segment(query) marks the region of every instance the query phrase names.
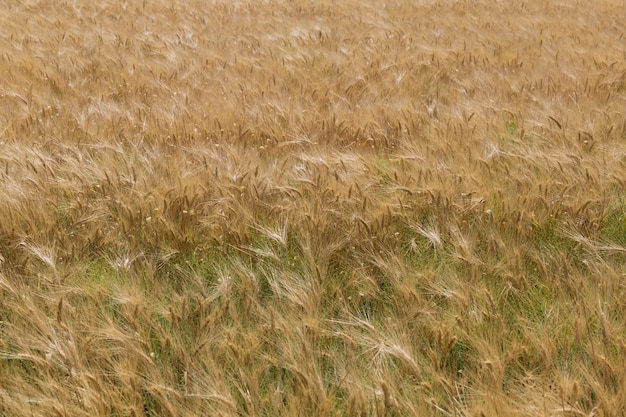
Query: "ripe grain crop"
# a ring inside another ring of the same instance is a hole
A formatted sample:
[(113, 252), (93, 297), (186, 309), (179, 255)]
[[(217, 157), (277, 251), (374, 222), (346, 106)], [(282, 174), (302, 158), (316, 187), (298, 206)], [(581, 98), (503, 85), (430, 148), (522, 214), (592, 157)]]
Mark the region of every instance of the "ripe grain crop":
[(611, 0), (565, 2), (427, 1), (268, 1), (9, 0), (0, 7), (0, 416), (447, 416), (623, 416), (626, 405), (626, 57), (625, 3)]

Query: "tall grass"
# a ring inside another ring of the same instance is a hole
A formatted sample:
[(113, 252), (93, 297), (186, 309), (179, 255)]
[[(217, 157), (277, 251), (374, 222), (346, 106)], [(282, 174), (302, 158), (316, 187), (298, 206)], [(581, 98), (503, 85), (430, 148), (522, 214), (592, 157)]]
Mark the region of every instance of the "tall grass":
[(624, 415), (626, 392), (625, 189), (626, 167), (626, 45), (623, 41), (624, 4), (614, 1), (563, 3), (554, 2), (362, 1), (333, 2), (65, 1), (9, 2), (0, 6), (0, 350), (0, 415), (13, 416), (531, 416)]

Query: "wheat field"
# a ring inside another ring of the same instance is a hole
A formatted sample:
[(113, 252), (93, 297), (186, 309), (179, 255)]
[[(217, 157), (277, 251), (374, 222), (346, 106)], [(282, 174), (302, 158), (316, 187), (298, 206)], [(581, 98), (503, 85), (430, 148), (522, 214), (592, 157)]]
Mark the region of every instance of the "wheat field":
[(331, 1), (7, 0), (0, 9), (0, 416), (441, 416), (625, 416), (626, 407), (626, 5), (621, 1), (362, 0)]

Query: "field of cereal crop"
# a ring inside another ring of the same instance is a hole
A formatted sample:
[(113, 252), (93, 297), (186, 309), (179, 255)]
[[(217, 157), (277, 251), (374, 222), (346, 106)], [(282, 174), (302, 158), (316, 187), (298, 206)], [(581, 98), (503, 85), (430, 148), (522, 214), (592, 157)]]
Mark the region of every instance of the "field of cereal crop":
[(626, 399), (626, 6), (622, 1), (352, 0), (165, 1), (7, 0), (0, 11), (0, 416), (41, 416), (373, 416), (625, 416)]

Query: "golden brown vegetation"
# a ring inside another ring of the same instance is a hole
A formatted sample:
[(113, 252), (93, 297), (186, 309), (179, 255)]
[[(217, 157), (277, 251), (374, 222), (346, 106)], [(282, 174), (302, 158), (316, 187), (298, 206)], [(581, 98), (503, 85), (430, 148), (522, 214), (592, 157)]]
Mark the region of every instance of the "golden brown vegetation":
[(565, 2), (423, 1), (161, 1), (5, 1), (0, 8), (0, 141), (0, 416), (585, 416), (597, 406), (608, 416), (623, 416), (626, 403), (626, 69), (625, 10), (623, 1)]

